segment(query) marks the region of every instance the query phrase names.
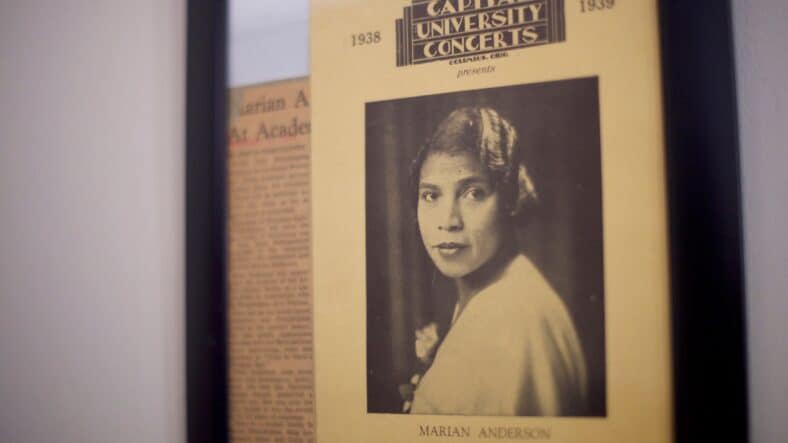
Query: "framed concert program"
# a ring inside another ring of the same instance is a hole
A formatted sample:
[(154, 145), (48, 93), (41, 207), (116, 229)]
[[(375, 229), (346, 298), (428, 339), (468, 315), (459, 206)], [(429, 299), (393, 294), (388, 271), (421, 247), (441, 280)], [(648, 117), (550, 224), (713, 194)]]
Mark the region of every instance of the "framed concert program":
[[(436, 441), (664, 442), (746, 438), (740, 214), (735, 108), (728, 4), (705, 8), (696, 3), (600, 0), (312, 0), (310, 12), (310, 77), (230, 90), (222, 103), (218, 94), (207, 116), (215, 146), (189, 142), (189, 261), (189, 441), (431, 442)], [(224, 31), (215, 18), (190, 21), (190, 49), (199, 34), (194, 23)], [(198, 98), (196, 74), (190, 72), (190, 100)], [(223, 40), (214, 49), (203, 61), (221, 59)], [(190, 126), (200, 120), (190, 101)]]

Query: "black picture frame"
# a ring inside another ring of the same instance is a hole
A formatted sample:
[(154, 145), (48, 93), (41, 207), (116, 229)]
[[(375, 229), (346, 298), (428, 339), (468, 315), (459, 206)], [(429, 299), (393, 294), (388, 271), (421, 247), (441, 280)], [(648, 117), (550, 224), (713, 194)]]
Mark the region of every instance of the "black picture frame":
[(186, 302), (186, 339), (187, 435), (189, 442), (223, 442), (228, 440), (226, 313), (225, 305), (226, 295), (225, 221), (226, 207), (226, 121), (227, 3), (223, 1), (205, 0), (189, 0), (187, 7), (186, 147)]
[[(748, 441), (742, 215), (737, 114), (730, 1), (659, 1), (660, 32), (669, 208), (675, 441), (680, 443), (700, 441)], [(226, 202), (226, 126), (227, 2), (215, 0), (189, 0), (187, 7), (186, 218), (186, 327), (187, 433), (189, 443), (228, 441), (225, 224)]]
[(729, 1), (699, 1), (661, 0), (659, 8), (669, 212), (672, 309), (672, 346), (674, 377), (674, 420), (676, 442), (709, 441), (748, 441), (745, 305), (741, 191), (735, 72), (731, 6)]

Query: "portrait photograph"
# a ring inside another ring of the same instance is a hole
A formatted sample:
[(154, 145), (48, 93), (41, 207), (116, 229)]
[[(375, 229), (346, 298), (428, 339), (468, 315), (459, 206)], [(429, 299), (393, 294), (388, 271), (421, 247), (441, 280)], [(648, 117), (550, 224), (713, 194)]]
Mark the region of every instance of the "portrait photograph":
[(598, 78), (590, 77), (370, 102), (365, 105), (366, 377), (367, 413), (433, 415), (606, 417), (606, 383), (604, 253)]

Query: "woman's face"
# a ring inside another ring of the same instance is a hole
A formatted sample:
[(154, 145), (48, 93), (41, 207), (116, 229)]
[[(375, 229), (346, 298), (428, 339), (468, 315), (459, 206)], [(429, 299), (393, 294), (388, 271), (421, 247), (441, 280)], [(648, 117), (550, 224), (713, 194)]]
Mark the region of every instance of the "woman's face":
[(502, 244), (503, 230), (499, 198), (485, 170), (477, 159), (468, 152), (452, 153), (434, 152), (427, 156), (420, 170), (417, 215), (421, 236), (429, 256), (443, 274), (451, 278), (461, 278), (477, 270), (494, 256)]

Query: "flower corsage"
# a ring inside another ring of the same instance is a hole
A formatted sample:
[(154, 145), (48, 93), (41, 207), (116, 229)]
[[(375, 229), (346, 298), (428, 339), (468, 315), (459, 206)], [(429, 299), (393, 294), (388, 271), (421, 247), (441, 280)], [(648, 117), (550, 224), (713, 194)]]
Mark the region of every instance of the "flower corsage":
[(413, 374), (407, 383), (399, 384), (399, 391), (403, 401), (402, 411), (409, 414), (415, 391), (423, 375), (432, 363), (439, 340), (437, 322), (432, 322), (415, 331), (415, 351), (418, 362), (417, 372)]

